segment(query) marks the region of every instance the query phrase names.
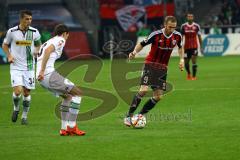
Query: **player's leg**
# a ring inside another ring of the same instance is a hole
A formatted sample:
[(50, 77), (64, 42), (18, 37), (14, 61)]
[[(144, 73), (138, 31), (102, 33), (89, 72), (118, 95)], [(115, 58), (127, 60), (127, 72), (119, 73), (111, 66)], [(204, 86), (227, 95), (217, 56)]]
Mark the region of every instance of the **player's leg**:
[(124, 119), (124, 124), (127, 126), (131, 126), (131, 118), (139, 105), (141, 101), (141, 100), (147, 92), (148, 90), (148, 86), (146, 85), (141, 85), (139, 90), (137, 94), (135, 95), (134, 96), (128, 111), (127, 115)]
[(67, 130), (69, 115), (69, 108), (71, 103), (72, 97), (71, 95), (66, 95), (61, 97), (63, 97), (63, 100), (60, 107), (61, 117), (61, 126), (60, 135), (63, 136), (67, 136), (68, 134)]
[(43, 81), (41, 81), (41, 85), (57, 95), (61, 95), (64, 99), (61, 106), (61, 118), (62, 126), (60, 131), (60, 135), (64, 135), (66, 134), (61, 134), (61, 130), (66, 128), (66, 124), (67, 126), (67, 133), (70, 135), (76, 135), (80, 136), (85, 134), (85, 132), (78, 129), (76, 122), (79, 111), (81, 100), (82, 91), (77, 87), (73, 83), (56, 72), (53, 72), (51, 75), (45, 76)]
[(189, 63), (191, 58), (191, 55), (187, 49), (185, 52), (185, 56), (184, 60), (185, 64), (185, 69), (187, 73), (187, 80), (191, 80), (191, 76), (190, 65)]
[(193, 54), (191, 59), (192, 61), (192, 72), (193, 70), (192, 75), (192, 80), (196, 80), (197, 68), (198, 67), (197, 64), (197, 59), (198, 55), (197, 52), (197, 48), (194, 52), (194, 54)]
[(22, 86), (16, 86), (14, 87), (13, 88), (13, 92), (12, 96), (14, 108), (12, 115), (12, 122), (16, 122), (17, 120), (20, 109), (20, 104), (19, 106), (21, 98)]
[(23, 110), (21, 119), (21, 123), (22, 125), (26, 125), (28, 124), (27, 117), (29, 112), (31, 99), (31, 95), (30, 94), (31, 90), (26, 88), (27, 87), (23, 87), (23, 103), (22, 101), (23, 106)]
[(23, 110), (21, 119), (21, 123), (22, 125), (26, 125), (28, 124), (27, 117), (30, 109), (31, 97), (30, 93), (32, 89), (35, 89), (35, 76), (34, 71), (24, 71), (23, 76), (24, 85), (23, 88)]
[(153, 97), (150, 98), (144, 105), (142, 109), (139, 113), (140, 114), (147, 114), (150, 110), (154, 108), (154, 107), (157, 103), (161, 99), (163, 94), (163, 90), (159, 89), (154, 89), (153, 93)]
[(127, 114), (128, 117), (134, 116), (133, 115), (135, 111), (139, 105), (141, 101), (142, 98), (144, 97), (148, 90), (148, 86), (146, 85), (141, 85), (138, 93), (134, 96), (128, 112), (128, 116)]
[(69, 93), (69, 94), (73, 96), (72, 97), (69, 109), (68, 126), (67, 130), (70, 135), (75, 135), (80, 136), (85, 135), (85, 132), (78, 129), (77, 122), (76, 123), (80, 107), (82, 92), (78, 87), (74, 86)]
[(23, 84), (24, 86), (23, 79), (23, 75), (22, 71), (12, 70), (10, 70), (11, 80), (11, 84), (13, 88), (12, 101), (13, 99), (13, 106), (14, 106), (12, 114), (12, 122), (16, 122), (17, 120), (20, 109), (20, 104), (22, 89)]

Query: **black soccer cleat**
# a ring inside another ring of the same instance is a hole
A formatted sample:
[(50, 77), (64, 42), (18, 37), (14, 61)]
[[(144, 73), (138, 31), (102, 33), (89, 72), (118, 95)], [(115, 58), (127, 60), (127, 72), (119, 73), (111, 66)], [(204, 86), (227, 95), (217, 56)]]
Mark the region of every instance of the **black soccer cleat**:
[(12, 122), (16, 122), (18, 117), (19, 111), (13, 111), (12, 116)]
[(24, 125), (28, 125), (28, 122), (26, 118), (22, 118), (21, 120), (21, 124)]

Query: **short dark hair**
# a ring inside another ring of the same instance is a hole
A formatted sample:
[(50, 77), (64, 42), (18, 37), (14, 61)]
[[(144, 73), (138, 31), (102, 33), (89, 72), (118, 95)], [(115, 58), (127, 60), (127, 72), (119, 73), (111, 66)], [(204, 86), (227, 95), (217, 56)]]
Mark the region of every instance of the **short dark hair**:
[(63, 24), (59, 24), (55, 26), (54, 30), (54, 34), (56, 37), (56, 35), (60, 36), (61, 35), (65, 32), (68, 33), (69, 32), (69, 28), (65, 25)]
[(21, 10), (20, 13), (20, 17), (21, 19), (25, 16), (23, 15), (27, 15), (32, 16), (32, 12), (29, 10)]
[(185, 15), (187, 16), (189, 15), (193, 15), (193, 16), (195, 15), (191, 12), (189, 12)]
[(177, 19), (173, 16), (166, 16), (164, 20), (164, 24), (167, 24), (169, 21), (175, 23), (177, 22)]

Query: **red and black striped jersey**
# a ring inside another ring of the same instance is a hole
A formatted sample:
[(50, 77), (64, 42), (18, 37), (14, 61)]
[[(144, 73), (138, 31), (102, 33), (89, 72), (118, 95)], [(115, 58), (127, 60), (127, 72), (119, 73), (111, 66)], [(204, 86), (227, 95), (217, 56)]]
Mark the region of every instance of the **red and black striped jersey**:
[(191, 24), (191, 25), (187, 23), (182, 24), (181, 28), (181, 32), (185, 37), (184, 49), (196, 49), (198, 48), (197, 35), (201, 35), (201, 31), (200, 26), (196, 23), (195, 22)]
[(174, 47), (177, 45), (180, 49), (182, 46), (182, 36), (179, 32), (175, 31), (171, 34), (172, 35), (167, 36), (164, 31), (165, 30), (163, 27), (163, 29), (152, 32), (146, 39), (141, 42), (141, 44), (143, 47), (149, 44), (153, 44), (151, 45), (151, 49), (145, 60), (145, 63), (156, 63), (167, 67), (168, 65), (169, 60)]

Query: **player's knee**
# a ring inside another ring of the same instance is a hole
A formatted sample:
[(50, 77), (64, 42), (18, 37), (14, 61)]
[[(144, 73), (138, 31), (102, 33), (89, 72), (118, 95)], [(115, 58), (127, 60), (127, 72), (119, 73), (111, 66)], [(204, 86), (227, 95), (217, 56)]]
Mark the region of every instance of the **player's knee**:
[(23, 89), (23, 93), (24, 97), (28, 97), (30, 94), (30, 90), (28, 89)]
[(14, 89), (14, 93), (16, 96), (20, 96), (22, 91), (20, 88), (16, 88), (18, 89)]
[(161, 100), (163, 96), (161, 95), (155, 95), (154, 97), (153, 95), (153, 99), (157, 102)]
[(14, 95), (17, 97), (21, 96), (21, 91), (14, 91)]
[(139, 96), (144, 97), (146, 95), (147, 91), (139, 91), (138, 94)]
[(75, 96), (81, 96), (82, 94), (82, 92), (78, 87), (74, 86), (75, 87), (71, 90), (71, 94)]

